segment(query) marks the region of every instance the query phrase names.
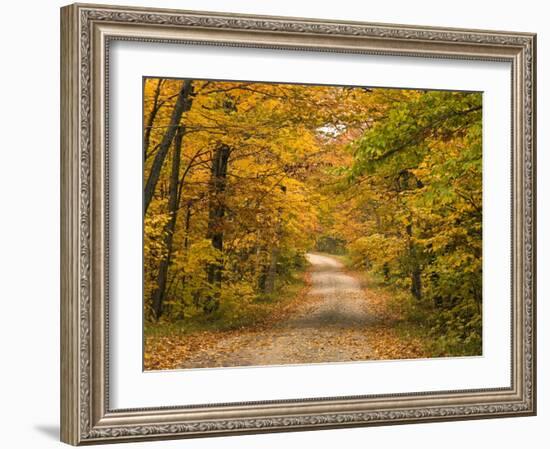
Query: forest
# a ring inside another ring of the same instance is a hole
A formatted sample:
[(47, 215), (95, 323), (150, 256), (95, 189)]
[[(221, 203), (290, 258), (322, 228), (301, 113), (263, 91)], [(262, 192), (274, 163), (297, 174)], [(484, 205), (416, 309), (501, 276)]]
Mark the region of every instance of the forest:
[[(309, 292), (336, 272), (359, 281), (364, 295), (377, 295), (376, 306), (399, 312), (398, 319), (383, 322), (385, 328), (396, 326), (392, 342), (383, 345), (406, 346), (407, 337), (420, 341), (418, 352), (401, 354), (398, 349), (386, 357), (370, 350), (371, 358), (396, 358), (481, 355), (482, 340), (482, 93), (469, 92), (182, 79), (145, 78), (143, 84), (143, 139), (144, 283), (145, 369), (175, 368), (198, 351), (217, 366), (212, 354), (229, 351), (238, 333), (263, 332), (298, 312), (300, 301), (309, 303), (309, 316), (322, 306)], [(318, 343), (325, 352), (322, 361), (336, 360), (319, 341), (323, 334), (299, 334), (307, 340), (302, 349)], [(358, 344), (373, 317), (354, 324), (352, 336)], [(376, 347), (377, 333), (370, 331), (367, 344)], [(222, 348), (219, 341), (229, 335), (233, 340)], [(338, 319), (322, 321), (343, 327)], [(321, 269), (326, 271), (325, 279), (317, 278)], [(342, 310), (357, 306), (343, 303)], [(303, 360), (294, 354), (290, 362)], [(306, 327), (293, 325), (292, 332)]]

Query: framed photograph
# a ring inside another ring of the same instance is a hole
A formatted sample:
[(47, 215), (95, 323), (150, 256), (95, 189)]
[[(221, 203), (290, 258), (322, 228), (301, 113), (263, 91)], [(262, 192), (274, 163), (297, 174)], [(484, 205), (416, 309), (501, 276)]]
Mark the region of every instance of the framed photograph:
[(70, 445), (532, 415), (536, 414), (535, 286), (535, 135), (536, 35), (527, 33), (457, 29), (76, 4), (61, 9), (61, 174), (62, 178), (61, 281), (61, 439)]

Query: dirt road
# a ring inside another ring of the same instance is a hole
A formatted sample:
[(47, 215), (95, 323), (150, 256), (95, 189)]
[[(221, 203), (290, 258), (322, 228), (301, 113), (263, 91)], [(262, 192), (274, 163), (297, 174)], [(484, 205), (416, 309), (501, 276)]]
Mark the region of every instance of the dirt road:
[(188, 368), (271, 365), (364, 360), (372, 358), (369, 342), (364, 331), (372, 319), (367, 308), (365, 299), (358, 280), (343, 271), (343, 264), (335, 258), (326, 255), (314, 254), (307, 254), (307, 258), (310, 263), (311, 286), (303, 305), (299, 306), (287, 320), (280, 322), (270, 328), (259, 331), (248, 331), (222, 339), (206, 353), (193, 354), (181, 364), (179, 368)]

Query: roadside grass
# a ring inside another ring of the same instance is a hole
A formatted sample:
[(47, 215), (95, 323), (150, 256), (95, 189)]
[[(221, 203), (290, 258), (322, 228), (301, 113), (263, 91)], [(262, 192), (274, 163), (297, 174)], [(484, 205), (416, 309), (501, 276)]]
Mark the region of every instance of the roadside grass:
[(304, 289), (307, 283), (307, 275), (304, 270), (293, 273), (278, 285), (275, 292), (259, 296), (253, 301), (243, 306), (236, 312), (232, 310), (230, 311), (222, 304), (218, 310), (210, 315), (199, 315), (174, 322), (161, 321), (156, 323), (146, 323), (144, 327), (144, 336), (167, 336), (182, 335), (199, 332), (206, 332), (227, 331), (264, 325), (269, 322), (276, 320), (279, 316), (294, 299), (300, 296), (300, 292)]
[(317, 254), (329, 256), (340, 261), (344, 266), (345, 271), (358, 280), (368, 302), (368, 306), (373, 316), (373, 322), (365, 331), (370, 335), (374, 351), (377, 359), (398, 359), (438, 357), (440, 353), (434, 341), (429, 335), (430, 328), (427, 324), (427, 312), (416, 307), (414, 300), (409, 293), (400, 288), (387, 285), (382, 278), (368, 272), (355, 269), (348, 254), (339, 255), (317, 252)]
[[(372, 273), (355, 270), (350, 259), (345, 256), (337, 257), (358, 280), (369, 302), (369, 306), (375, 317), (374, 327), (385, 333), (390, 332), (400, 342), (403, 348), (414, 348), (412, 358), (425, 357), (439, 357), (441, 354), (434, 339), (429, 335), (430, 329), (428, 322), (429, 313), (417, 306), (409, 293), (400, 288), (389, 285), (380, 277)], [(382, 358), (388, 358), (383, 355)]]
[(387, 311), (396, 318), (391, 325), (399, 337), (405, 339), (420, 339), (428, 358), (459, 357), (480, 356), (480, 351), (477, 345), (471, 344), (461, 338), (456, 337), (452, 332), (438, 333), (436, 325), (439, 312), (432, 303), (420, 303), (407, 292), (397, 287), (387, 286), (381, 277), (366, 273), (362, 275), (364, 288), (368, 288), (387, 294)]
[(331, 256), (338, 258), (356, 278), (360, 279), (361, 287), (367, 294), (370, 290), (386, 298), (383, 307), (387, 315), (392, 317), (390, 325), (398, 337), (405, 340), (419, 340), (427, 357), (432, 358), (477, 356), (481, 355), (480, 345), (472, 343), (450, 331), (446, 332), (437, 331), (437, 323), (442, 320), (437, 315), (441, 313), (430, 301), (419, 302), (407, 291), (401, 286), (388, 285), (381, 275), (356, 269), (349, 258), (345, 256)]
[(155, 370), (176, 369), (183, 359), (190, 354), (199, 351), (206, 351), (217, 343), (222, 335), (229, 335), (245, 331), (256, 331), (287, 316), (305, 296), (310, 284), (309, 276), (304, 269), (294, 272), (276, 286), (276, 291), (272, 294), (260, 296), (240, 310), (237, 314), (222, 307), (215, 313), (208, 317), (198, 316), (175, 322), (161, 321), (157, 323), (146, 323), (144, 327), (144, 361), (143, 366), (145, 370)]

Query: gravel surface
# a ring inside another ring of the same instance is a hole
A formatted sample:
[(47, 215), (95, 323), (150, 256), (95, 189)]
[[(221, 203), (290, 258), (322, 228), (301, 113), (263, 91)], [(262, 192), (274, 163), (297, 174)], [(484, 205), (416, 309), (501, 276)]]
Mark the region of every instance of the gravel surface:
[(359, 281), (343, 271), (343, 264), (335, 258), (329, 256), (309, 253), (307, 258), (311, 265), (310, 269), (312, 285), (307, 298), (287, 320), (278, 323), (271, 328), (258, 331), (245, 331), (241, 334), (223, 338), (206, 353), (194, 354), (181, 364), (179, 368), (190, 368), (273, 365), (309, 363), (322, 363), (372, 359), (372, 353), (365, 330), (373, 320), (367, 309), (365, 296), (361, 290)]

